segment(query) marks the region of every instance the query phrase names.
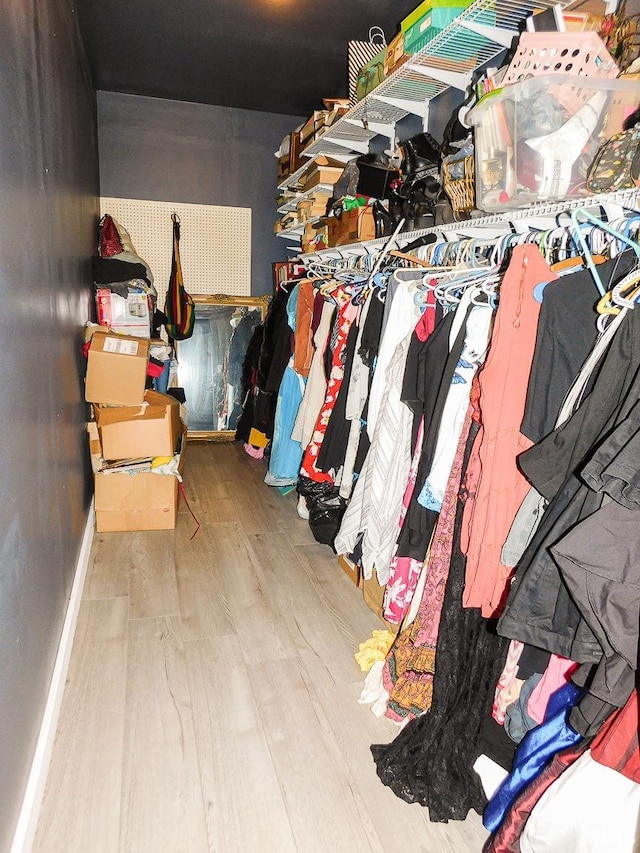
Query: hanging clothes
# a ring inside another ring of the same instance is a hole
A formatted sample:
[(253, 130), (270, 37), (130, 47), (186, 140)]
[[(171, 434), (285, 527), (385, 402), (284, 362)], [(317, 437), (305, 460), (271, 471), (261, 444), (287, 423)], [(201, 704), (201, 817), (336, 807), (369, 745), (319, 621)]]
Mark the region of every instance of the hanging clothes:
[(334, 483), (333, 474), (319, 470), (315, 463), (317, 457), (326, 432), (327, 425), (335, 404), (344, 376), (344, 355), (348, 333), (357, 313), (357, 307), (353, 304), (347, 291), (341, 287), (337, 287), (332, 294), (332, 298), (337, 302), (337, 315), (334, 327), (335, 340), (332, 347), (332, 358), (330, 371), (327, 383), (326, 394), (315, 424), (313, 434), (305, 450), (300, 471), (300, 475), (318, 483)]
[[(301, 444), (290, 437), (304, 393), (305, 379), (294, 370), (294, 357), (292, 353), (284, 372), (278, 393), (274, 422), (274, 428), (267, 474), (265, 476), (265, 484), (272, 486), (285, 486), (296, 484), (303, 452)], [(301, 286), (297, 285), (291, 291), (287, 304), (287, 314), (289, 327), (295, 335)]]
[[(487, 800), (472, 765), (480, 751), (478, 747), (483, 720), (490, 715), (494, 687), (501, 668), (507, 642), (495, 634), (489, 621), (482, 618), (477, 609), (461, 609), (460, 603), (464, 584), (465, 559), (459, 547), (463, 504), (458, 500), (452, 553), (436, 648), (437, 673), (433, 686), (431, 711), (410, 721), (391, 744), (371, 747), (380, 780), (407, 802), (417, 802), (429, 808), (430, 819), (436, 822), (465, 819), (470, 809), (481, 812)], [(476, 437), (477, 425), (472, 423), (463, 463), (463, 476)]]
[[(370, 427), (371, 407), (368, 412), (367, 429), (372, 442), (334, 546), (339, 553), (353, 553), (358, 535), (362, 533), (361, 552), (361, 564), (365, 578), (370, 578), (375, 569), (380, 585), (386, 585), (393, 548), (394, 535), (411, 461), (409, 439), (411, 433), (412, 417), (410, 410), (401, 404), (400, 395), (406, 360), (411, 336), (420, 316), (420, 308), (406, 283), (401, 283), (394, 297), (388, 328), (396, 344), (393, 354), (386, 362), (377, 364), (372, 385), (372, 393), (376, 383), (384, 389), (378, 407), (377, 421), (372, 433)], [(381, 377), (386, 363), (386, 374)], [(381, 351), (386, 342), (384, 337)]]
[(515, 246), (500, 288), (500, 298), (488, 357), (479, 375), (480, 395), (480, 429), (466, 480), (466, 489), (469, 495), (463, 521), (462, 547), (467, 557), (467, 572), (463, 601), (464, 607), (479, 607), (485, 617), (497, 616), (502, 609), (512, 570), (501, 563), (501, 551), (516, 513), (529, 487), (516, 462), (518, 455), (531, 446), (531, 441), (520, 432), (535, 344), (540, 305), (532, 295), (538, 283), (553, 281), (556, 277), (534, 246)]
[(424, 586), (420, 604), (416, 617), (411, 626), (399, 634), (386, 659), (383, 671), (383, 684), (389, 695), (386, 717), (398, 721), (416, 716), (430, 709), (431, 705), (436, 658), (436, 647), (442, 608), (454, 541), (454, 530), (465, 449), (471, 425), (471, 408), (469, 408), (459, 436), (458, 446), (451, 470), (441, 511), (426, 561)]

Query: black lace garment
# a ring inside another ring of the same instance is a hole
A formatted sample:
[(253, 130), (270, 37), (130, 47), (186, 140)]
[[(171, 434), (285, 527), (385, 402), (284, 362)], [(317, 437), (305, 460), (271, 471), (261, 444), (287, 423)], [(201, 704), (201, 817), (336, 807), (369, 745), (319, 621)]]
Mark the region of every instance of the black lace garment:
[[(463, 502), (459, 501), (454, 532), (454, 547), (446, 590), (437, 643), (432, 710), (409, 723), (391, 744), (371, 746), (379, 778), (406, 802), (416, 802), (428, 807), (431, 821), (463, 820), (471, 809), (481, 812), (487, 802), (479, 779), (472, 767), (480, 751), (482, 723), (491, 712), (496, 683), (505, 661), (509, 641), (496, 635), (494, 621), (482, 618), (478, 609), (463, 609), (461, 605), (465, 574), (465, 558), (460, 549)], [(466, 446), (465, 471), (478, 426), (474, 423)]]

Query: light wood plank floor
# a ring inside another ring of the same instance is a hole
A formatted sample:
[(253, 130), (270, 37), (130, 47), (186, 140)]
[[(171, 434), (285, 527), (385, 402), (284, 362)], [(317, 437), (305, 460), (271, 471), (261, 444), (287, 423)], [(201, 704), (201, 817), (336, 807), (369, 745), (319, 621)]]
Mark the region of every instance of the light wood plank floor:
[(479, 853), (486, 835), (475, 813), (462, 823), (430, 824), (426, 809), (405, 803), (379, 782), (369, 750), (369, 744), (392, 741), (398, 729), (357, 703), (363, 677), (352, 655), (381, 623), (340, 568), (331, 550), (314, 542), (307, 525), (295, 515), (295, 494), (284, 497), (263, 485), (264, 463), (249, 458), (237, 444), (189, 444), (185, 484), (190, 503), (203, 526), (192, 542), (193, 520), (182, 504), (176, 531), (95, 535), (60, 720), (34, 850), (38, 853), (245, 853)]

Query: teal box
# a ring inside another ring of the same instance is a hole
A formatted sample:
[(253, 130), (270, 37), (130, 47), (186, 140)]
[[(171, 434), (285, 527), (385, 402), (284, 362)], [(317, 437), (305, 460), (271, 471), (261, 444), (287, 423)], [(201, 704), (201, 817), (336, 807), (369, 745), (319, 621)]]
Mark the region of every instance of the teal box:
[(440, 32), (460, 15), (467, 6), (471, 5), (471, 0), (463, 5), (434, 6), (414, 23), (405, 31), (405, 53), (414, 54), (422, 49)]

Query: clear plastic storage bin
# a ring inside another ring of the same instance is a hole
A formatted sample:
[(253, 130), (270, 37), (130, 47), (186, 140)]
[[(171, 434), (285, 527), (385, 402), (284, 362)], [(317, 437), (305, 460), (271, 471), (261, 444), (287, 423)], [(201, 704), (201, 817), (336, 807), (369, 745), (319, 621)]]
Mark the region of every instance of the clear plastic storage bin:
[(622, 130), (624, 120), (636, 109), (640, 100), (640, 83), (636, 80), (612, 79), (547, 73), (514, 83), (487, 95), (469, 112), (468, 119), (475, 129), (476, 204), (479, 209), (487, 211), (524, 207), (537, 202), (551, 202), (589, 194), (585, 184), (588, 171), (601, 145), (614, 134)]

